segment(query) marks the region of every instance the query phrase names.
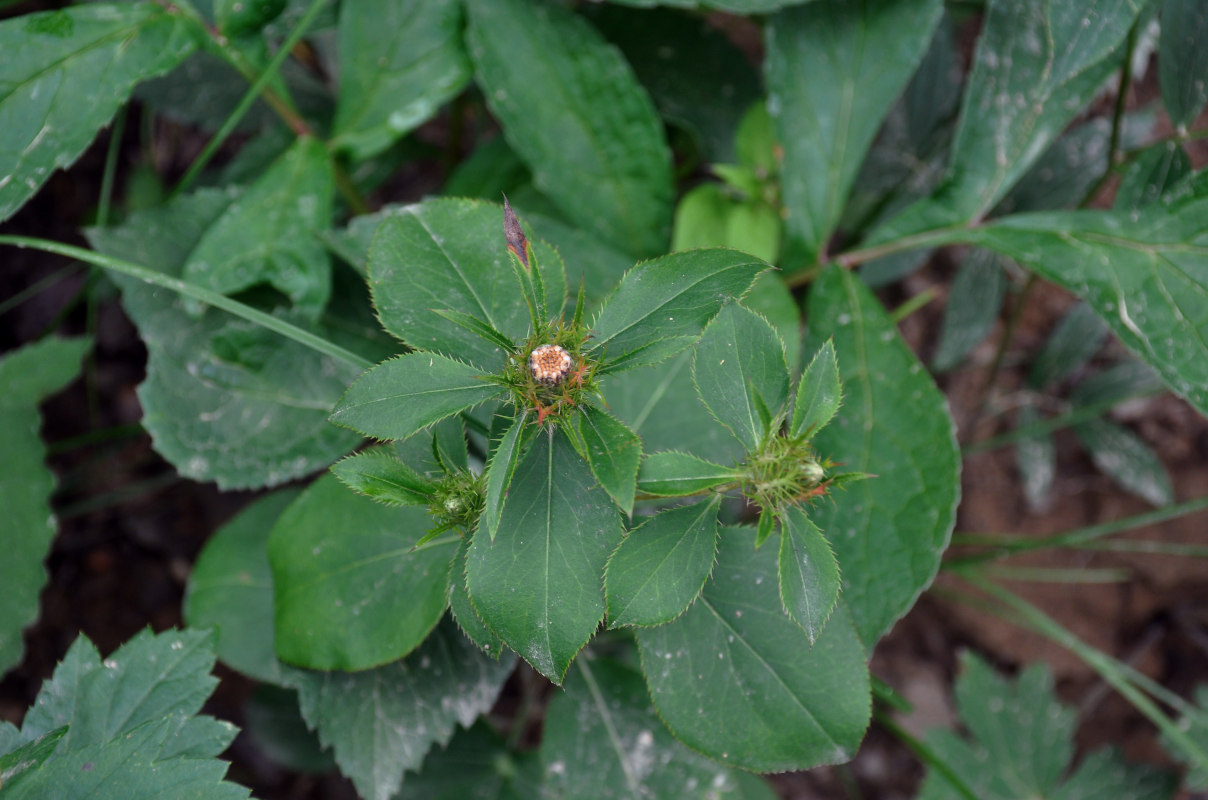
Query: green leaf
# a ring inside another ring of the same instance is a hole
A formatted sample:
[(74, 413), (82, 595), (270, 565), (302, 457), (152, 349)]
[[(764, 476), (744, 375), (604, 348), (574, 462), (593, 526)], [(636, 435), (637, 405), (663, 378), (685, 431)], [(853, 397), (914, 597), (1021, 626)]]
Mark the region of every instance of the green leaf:
[(770, 548), (754, 549), (752, 529), (723, 529), (716, 567), (701, 596), (682, 616), (669, 624), (637, 631), (643, 671), (659, 715), (680, 741), (720, 762), (762, 772), (805, 769), (825, 763), (839, 763), (852, 758), (867, 726), (870, 713), (869, 681), (864, 652), (842, 604), (812, 647), (804, 631), (784, 614), (777, 586), (775, 554)]
[(1127, 165), (1116, 193), (1113, 207), (1119, 210), (1132, 210), (1160, 201), (1167, 201), (1184, 188), (1184, 181), (1193, 171), (1191, 160), (1178, 142), (1165, 142), (1144, 149)]
[(237, 730), (233, 725), (206, 717), (194, 717), (219, 682), (210, 673), (214, 665), (213, 632), (171, 630), (157, 635), (143, 629), (103, 661), (92, 643), (82, 636), (75, 641), (27, 713), (21, 731), (22, 742), (30, 742), (67, 724), (68, 728), (56, 750), (56, 757), (104, 745), (149, 725), (172, 721), (175, 753), (190, 752), (198, 756), (215, 756), (228, 746)]
[(800, 349), (802, 324), (800, 306), (778, 272), (768, 271), (760, 275), (742, 301), (743, 306), (759, 314), (768, 320), (779, 335), (784, 345), (786, 359), (791, 375), (799, 370), (801, 355)]
[[(357, 445), (358, 436), (328, 424), (328, 412), (362, 368), (324, 355), (247, 322), (211, 309), (198, 320), (185, 313), (183, 303), (140, 281), (116, 274), (111, 277), (122, 290), (123, 307), (133, 320), (148, 351), (147, 377), (138, 390), (144, 426), (151, 434), (155, 447), (183, 476), (199, 481), (216, 481), (222, 489), (273, 486), (324, 468)], [(188, 253), (231, 203), (230, 194), (208, 190), (182, 198), (167, 206), (134, 214), (120, 227), (90, 229), (88, 239), (101, 252), (179, 276)]]
[(587, 462), (579, 456), (564, 434), (552, 428), (538, 436), (517, 467), (503, 504), (498, 534), (494, 541), (477, 530), (468, 553), (466, 573), (470, 598), (484, 623), (547, 678), (559, 684), (571, 661), (595, 631), (605, 611), (603, 576), (606, 560), (621, 538), (620, 517), (613, 503), (596, 481)]
[(840, 268), (828, 267), (816, 281), (808, 299), (809, 336), (807, 352), (832, 336), (847, 400), (835, 420), (812, 441), (821, 456), (843, 464), (845, 470), (873, 474), (877, 478), (849, 484), (829, 502), (815, 505), (811, 512), (812, 519), (826, 534), (844, 571), (843, 597), (862, 640), (868, 648), (902, 616), (934, 578), (953, 526), (959, 491), (960, 460), (946, 401), (916, 357), (903, 342), (881, 304), (859, 279)]
[(57, 528), (49, 503), (56, 479), (45, 463), (46, 450), (39, 436), (40, 422), (37, 405), (42, 399), (59, 391), (78, 374), (82, 357), (92, 344), (86, 339), (47, 339), (5, 354), (0, 361), (0, 449), (6, 455), (0, 461), (0, 508), (5, 509), (0, 524), (0, 541), (6, 542), (4, 559), (0, 559), (0, 630), (0, 675), (21, 662), (23, 655), (22, 630), (37, 619), (40, 593), (48, 578), (43, 564)]
[(1070, 401), (1076, 406), (1085, 406), (1093, 404), (1113, 405), (1121, 402), (1159, 392), (1162, 386), (1160, 379), (1152, 368), (1140, 361), (1128, 359), (1087, 377), (1077, 383), (1070, 395)]
[(581, 454), (586, 458), (596, 479), (627, 516), (632, 516), (637, 475), (642, 457), (641, 440), (634, 432), (606, 412), (593, 406), (586, 405), (573, 417), (575, 432), (585, 447)]
[(20, 731), (5, 721), (0, 727), (3, 732), (0, 736), (0, 787), (7, 782), (11, 788), (20, 773), (39, 767), (51, 757), (56, 749), (60, 740), (67, 730), (67, 726), (63, 726), (25, 744), (10, 750), (20, 739)]
[(509, 144), (530, 167), (537, 187), (561, 207), (574, 222), (632, 255), (649, 256), (666, 250), (673, 192), (670, 153), (655, 108), (622, 56), (579, 16), (555, 3), (524, 0), (466, 0), (469, 22), (466, 37), (479, 85)]
[(965, 222), (985, 216), (1029, 169), (1096, 93), (1120, 61), (1119, 50), (1144, 4), (1141, 0), (1092, 0), (1077, 4), (1054, 4), (1044, 0), (990, 0), (966, 88), (946, 181), (931, 197), (916, 203), (881, 229), (871, 241), (880, 242), (940, 226)]
[(712, 9), (740, 14), (756, 14), (772, 12), (783, 8), (801, 4), (811, 0), (611, 0), (618, 4), (644, 8), (659, 6), (689, 8)]
[[(1021, 437), (1015, 444), (1015, 463), (1023, 484), (1024, 492), (1029, 508), (1040, 513), (1049, 507), (1049, 493), (1056, 473), (1056, 446), (1050, 434), (1042, 432)], [(1028, 404), (1020, 407), (1017, 422), (1020, 428), (1042, 421), (1042, 417), (1033, 405)]]
[(339, 28), (340, 82), (334, 125), (333, 146), (350, 152), (353, 160), (363, 160), (377, 154), (434, 114), (440, 106), (457, 95), (470, 79), (472, 69), (461, 39), (461, 7), (455, 2), (362, 0), (341, 4)]
[(349, 492), (332, 476), (319, 477), (278, 519), (268, 540), (275, 599), (275, 639), (277, 653), (284, 661), (314, 669), (358, 670), (376, 666), (409, 654), (426, 638), (447, 607), (448, 572), (455, 552), (455, 540), (412, 552), (412, 548), (432, 524), (424, 509), (386, 507)]
[[(1112, 120), (1106, 117), (1094, 117), (1069, 129), (1058, 138), (996, 206), (990, 216), (999, 217), (1024, 211), (1039, 211), (1043, 209), (1073, 208), (1083, 203), (1103, 176), (1113, 166), (1108, 163), (1113, 129)], [(1122, 115), (1117, 131), (1118, 147), (1127, 150), (1135, 150), (1153, 138), (1155, 114), (1152, 109), (1142, 108)]]
[[(1195, 742), (1202, 748), (1208, 748), (1208, 686), (1201, 685), (1196, 688), (1195, 704), (1186, 706), (1178, 726)], [(1193, 791), (1203, 791), (1208, 788), (1208, 767), (1192, 762), (1183, 748), (1175, 747), (1164, 737), (1163, 744), (1170, 755), (1190, 768), (1186, 778), (1187, 788)]]
[(608, 405), (612, 412), (642, 438), (644, 451), (669, 450), (688, 451), (715, 462), (736, 464), (746, 455), (739, 441), (717, 422), (701, 402), (691, 378), (692, 351), (687, 351), (660, 365), (637, 369), (610, 377), (603, 387)]
[(156, 4), (97, 3), (11, 18), (0, 23), (0, 52), (5, 53), (0, 75), (0, 221), (9, 217), (38, 191), (54, 170), (71, 165), (126, 100), (138, 82), (173, 69), (195, 48), (194, 31), (185, 17)]
[(1074, 431), (1079, 440), (1087, 450), (1096, 466), (1124, 488), (1156, 506), (1164, 506), (1173, 502), (1174, 496), (1169, 475), (1158, 455), (1146, 444), (1129, 430), (1103, 419), (1095, 419), (1074, 426)]
[[(408, 207), (383, 219), (369, 254), (369, 279), (375, 307), (385, 329), (417, 349), (439, 352), (493, 373), (503, 368), (504, 352), (497, 346), (436, 313), (447, 310), (473, 315), (516, 342), (529, 336), (529, 315), (520, 289), (510, 271), (501, 206), (459, 199), (439, 199)], [(544, 243), (530, 238), (552, 306), (559, 309), (565, 293), (565, 273), (558, 253)]]
[(1033, 389), (1042, 389), (1050, 387), (1078, 371), (1102, 348), (1107, 332), (1107, 326), (1088, 304), (1084, 302), (1074, 305), (1063, 317), (1032, 364), (1028, 376), (1028, 386)]
[(625, 275), (617, 289), (605, 302), (593, 324), (592, 350), (603, 354), (609, 370), (614, 371), (657, 362), (691, 345), (708, 322), (728, 299), (741, 297), (759, 273), (769, 267), (764, 262), (735, 250), (711, 249), (670, 254), (638, 265)]
[(988, 336), (998, 318), (1007, 286), (1006, 275), (997, 255), (990, 251), (975, 248), (965, 257), (952, 283), (943, 318), (939, 342), (932, 360), (932, 366), (938, 373), (951, 370)]
[[(956, 686), (956, 700), (959, 715), (970, 735), (966, 738), (944, 729), (930, 730), (925, 738), (937, 757), (983, 800), (1015, 800), (1020, 797), (1043, 797), (1065, 800), (1093, 797), (1125, 797), (1137, 800), (1170, 800), (1175, 786), (1170, 776), (1154, 768), (1128, 766), (1113, 752), (1102, 749), (1085, 758), (1077, 771), (1065, 778), (1071, 764), (1077, 715), (1057, 702), (1052, 676), (1047, 667), (1038, 663), (1025, 669), (1014, 682), (998, 677), (986, 663), (971, 653), (965, 653)], [(952, 800), (963, 798), (938, 769), (929, 769), (919, 794), (920, 800)]]
[(1169, 209), (1159, 204), (1130, 212), (1100, 211), (1052, 212), (1012, 216), (978, 230), (965, 232), (960, 238), (1000, 251), (1080, 296), (1090, 304), (1120, 340), (1158, 371), (1165, 383), (1203, 412), (1208, 412), (1208, 349), (1200, 333), (1208, 323), (1208, 250), (1202, 242), (1208, 233), (1208, 198), (1188, 200)]
[(605, 580), (609, 627), (658, 625), (676, 619), (697, 598), (713, 567), (717, 543), (717, 515), (721, 499), (717, 497), (691, 505), (681, 506), (660, 512), (627, 534), (608, 561)]
[(603, 4), (597, 9), (589, 9), (591, 21), (621, 50), (642, 85), (650, 94), (662, 117), (692, 135), (705, 161), (726, 162), (734, 160), (734, 132), (747, 109), (762, 97), (760, 76), (746, 56), (729, 37), (700, 17), (671, 10), (657, 9), (638, 15), (613, 5)]
[(800, 379), (797, 389), (789, 434), (795, 438), (809, 432), (814, 435), (829, 423), (839, 409), (843, 397), (833, 340), (827, 339), (816, 353)]
[(738, 473), (733, 469), (684, 453), (673, 451), (666, 451), (648, 455), (643, 459), (638, 475), (638, 490), (644, 493), (664, 497), (673, 497), (697, 494), (717, 486), (733, 482), (738, 478)]
[(224, 664), (254, 679), (280, 685), (289, 670), (278, 661), (273, 647), (274, 633), (272, 577), (267, 550), (270, 532), (283, 511), (298, 498), (300, 490), (283, 489), (264, 496), (246, 507), (232, 520), (218, 530), (207, 542), (190, 574), (184, 598), (183, 616), (191, 628), (213, 627), (217, 630), (216, 654)]
[(816, 641), (837, 603), (840, 587), (839, 567), (828, 541), (799, 505), (794, 505), (782, 514), (782, 528), (778, 564), (780, 594), (784, 609), (806, 632), (811, 645)]
[(769, 89), (769, 108), (784, 152), (781, 184), (789, 233), (804, 243), (809, 261), (815, 260), (834, 232), (864, 157), (888, 112), (925, 54), (944, 7), (941, 0), (872, 0), (858, 4), (842, 0), (820, 0), (772, 16), (766, 25), (767, 47), (765, 71)]
[(86, 797), (98, 800), (157, 800), (164, 797), (185, 798), (192, 800), (236, 800), (249, 797), (249, 789), (222, 780), (229, 764), (214, 758), (200, 758), (181, 754), (175, 750), (183, 717), (175, 716), (149, 722), (117, 738), (69, 752), (58, 752), (35, 770), (26, 770), (4, 784), (6, 800), (38, 800), (49, 797)]
[(430, 501), (434, 486), (432, 482), (417, 473), (384, 448), (374, 448), (345, 458), (332, 466), (331, 471), (344, 485), (356, 492), (383, 504), (393, 506), (416, 505), (426, 506)]
[(274, 20), (285, 10), (288, 0), (250, 0), (246, 3), (239, 0), (214, 0), (214, 14), (218, 28), (225, 36), (234, 37), (259, 33), (266, 25)]
[(442, 419), (501, 395), (506, 389), (485, 380), (479, 368), (430, 352), (414, 352), (385, 362), (370, 369), (351, 386), (330, 414), (332, 422), (380, 440), (406, 439)]
[(518, 415), (492, 453), (486, 471), (486, 486), (483, 512), (480, 516), (479, 529), (485, 528), (492, 542), (497, 532), (504, 501), (520, 458), (527, 444), (532, 441), (536, 433), (536, 427), (530, 424), (527, 409)]
[(471, 539), (467, 538), (460, 543), (451, 571), (449, 583), (449, 602), (452, 616), (462, 632), (483, 652), (498, 659), (504, 651), (503, 640), (488, 629), (472, 605), (466, 586), (466, 561)]
[(661, 723), (651, 706), (640, 672), (612, 660), (579, 660), (575, 674), (569, 676), (564, 690), (551, 699), (544, 727), (540, 754), (545, 767), (545, 796), (551, 800), (576, 800), (585, 796), (585, 788), (590, 786), (590, 796), (597, 800), (631, 800), (635, 798), (703, 797), (736, 800), (743, 796), (737, 782), (736, 773), (680, 745)]
[(753, 450), (779, 427), (789, 397), (789, 380), (783, 345), (777, 333), (765, 319), (735, 303), (725, 305), (708, 325), (696, 346), (693, 364), (693, 376), (701, 401), (722, 424), (732, 431), (748, 450)]
[(457, 723), (466, 728), (491, 707), (515, 663), (514, 657), (495, 660), (482, 654), (447, 620), (409, 658), (362, 672), (307, 672), (296, 679), (302, 713), (310, 727), (316, 728), (323, 746), (332, 748), (342, 773), (351, 779), (361, 797), (371, 800), (388, 800), (398, 794), (405, 769), (417, 769), (434, 744), (448, 744)]
[(1202, 45), (1208, 33), (1208, 8), (1195, 0), (1164, 0), (1161, 5), (1161, 24), (1158, 48), (1158, 64), (1162, 101), (1175, 128), (1183, 128), (1193, 122), (1208, 101), (1208, 57)]

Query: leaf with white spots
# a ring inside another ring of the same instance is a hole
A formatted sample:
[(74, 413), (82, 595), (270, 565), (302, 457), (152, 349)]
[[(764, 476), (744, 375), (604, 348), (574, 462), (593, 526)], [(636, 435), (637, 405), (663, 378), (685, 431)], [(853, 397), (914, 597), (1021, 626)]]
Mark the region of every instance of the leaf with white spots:
[(864, 472), (876, 477), (846, 485), (810, 510), (811, 519), (827, 536), (843, 574), (842, 595), (865, 645), (871, 647), (911, 606), (935, 576), (954, 524), (959, 492), (960, 460), (952, 421), (944, 399), (919, 360), (903, 342), (883, 306), (859, 279), (840, 267), (827, 267), (813, 286), (808, 302), (809, 336), (804, 350), (810, 353), (832, 337), (845, 395), (839, 414), (811, 442), (821, 456), (843, 464), (844, 471)]
[(137, 83), (175, 68), (195, 49), (195, 39), (185, 16), (153, 3), (93, 3), (14, 17), (0, 24), (0, 134), (0, 220), (7, 219), (38, 190), (54, 171), (72, 164), (125, 101)]
[(43, 564), (57, 528), (49, 503), (56, 479), (45, 463), (45, 447), (39, 436), (40, 418), (36, 405), (44, 398), (58, 391), (78, 374), (82, 358), (90, 343), (85, 339), (66, 340), (48, 339), (6, 354), (0, 360), (0, 421), (0, 451), (6, 454), (0, 465), (0, 508), (5, 509), (0, 524), (0, 541), (5, 542), (5, 556), (0, 561), (0, 618), (0, 675), (21, 662), (23, 651), (22, 629), (38, 618), (39, 595), (48, 578)]
[(612, 660), (580, 660), (566, 682), (565, 690), (552, 697), (545, 721), (540, 755), (544, 769), (544, 796), (549, 800), (573, 800), (587, 796), (584, 787), (589, 787), (592, 800), (656, 800), (660, 798), (706, 798), (710, 800), (743, 800), (752, 796), (743, 793), (736, 772), (690, 750), (675, 740), (659, 719), (650, 703), (640, 672)]
[[(278, 159), (208, 227), (186, 260), (182, 277), (189, 282), (230, 295), (261, 283), (268, 283), (292, 301), (296, 310), (310, 319), (318, 318), (331, 294), (331, 272), (328, 254), (318, 235), (330, 226), (335, 174), (324, 143), (312, 137), (302, 137)], [(197, 304), (191, 301), (185, 306), (197, 310)]]
[(676, 737), (692, 748), (722, 762), (755, 771), (768, 772), (807, 769), (819, 765), (845, 762), (854, 756), (870, 718), (870, 687), (864, 651), (842, 603), (812, 646), (805, 632), (784, 613), (778, 588), (776, 554), (771, 547), (754, 549), (754, 528), (722, 529), (716, 567), (700, 598), (677, 620), (659, 627), (637, 630), (642, 666), (657, 711)]
[[(142, 423), (151, 435), (156, 449), (184, 476), (199, 481), (215, 481), (223, 489), (273, 486), (322, 469), (355, 447), (360, 437), (327, 422), (329, 411), (362, 368), (333, 358), (213, 308), (197, 319), (187, 313), (179, 297), (130, 277), (112, 273), (111, 278), (121, 288), (123, 306), (137, 327), (148, 350), (147, 376), (138, 392), (144, 415)], [(119, 227), (90, 229), (87, 236), (96, 250), (178, 277), (189, 252), (232, 202), (231, 193), (205, 189), (161, 207), (132, 215)], [(332, 326), (312, 326), (295, 316), (284, 314), (293, 323), (315, 328), (330, 338), (339, 338)]]
[(965, 92), (946, 180), (931, 196), (911, 205), (876, 233), (871, 241), (882, 242), (933, 228), (976, 220), (990, 211), (1045, 152), (1071, 121), (1096, 95), (1109, 75), (1120, 67), (1120, 49), (1144, 4), (1141, 0), (1089, 0), (1077, 3), (1055, 3), (1048, 0), (992, 0), (988, 5)]
[(369, 800), (389, 800), (398, 794), (405, 770), (416, 770), (434, 744), (447, 745), (458, 725), (468, 727), (492, 706), (516, 660), (510, 655), (497, 660), (483, 654), (447, 619), (425, 640), (421, 647), (405, 659), (370, 670), (358, 672), (304, 672), (290, 683), (298, 689), (300, 707), (308, 725), (317, 730), (322, 746), (332, 748), (340, 771), (352, 780), (361, 796)]
[(461, 36), (462, 15), (460, 3), (449, 0), (388, 0), (361, 0), (341, 4), (339, 26), (340, 84), (333, 128), (333, 146), (351, 153), (358, 162), (379, 153), (433, 115), (441, 105), (458, 94), (471, 77), (471, 67)]
[[(1052, 798), (1056, 800), (1085, 800), (1108, 797), (1136, 800), (1170, 800), (1177, 786), (1173, 775), (1148, 766), (1127, 765), (1113, 750), (1099, 750), (1084, 758), (1076, 770), (1071, 771), (1077, 715), (1056, 700), (1051, 672), (1041, 663), (1026, 668), (1016, 680), (1004, 679), (976, 655), (965, 653), (955, 689), (958, 713), (969, 735), (965, 737), (946, 729), (929, 730), (925, 739), (936, 755), (981, 800), (1016, 800), (1021, 797)], [(957, 800), (964, 797), (939, 770), (929, 769), (919, 793), (919, 800)]]
[(409, 654), (426, 638), (446, 609), (449, 569), (456, 551), (456, 538), (412, 552), (413, 547), (434, 525), (426, 510), (413, 507), (388, 507), (351, 492), (330, 474), (314, 482), (277, 520), (268, 543), (274, 585), (276, 651), (283, 661), (314, 669), (358, 670), (376, 666)]
[(1113, 333), (1142, 359), (1157, 370), (1165, 384), (1204, 413), (1208, 413), (1208, 198), (1187, 200), (1169, 207), (1159, 203), (1131, 211), (1076, 211), (1014, 215), (984, 227), (953, 234), (951, 240), (963, 240), (997, 250), (1083, 298), (1101, 316)]

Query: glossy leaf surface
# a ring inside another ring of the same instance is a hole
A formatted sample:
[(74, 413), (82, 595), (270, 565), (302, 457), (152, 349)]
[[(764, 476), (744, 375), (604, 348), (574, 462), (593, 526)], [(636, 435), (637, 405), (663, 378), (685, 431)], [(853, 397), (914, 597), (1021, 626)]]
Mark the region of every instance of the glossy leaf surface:
[(575, 419), (576, 434), (583, 444), (586, 458), (598, 482), (626, 515), (632, 515), (637, 476), (642, 457), (640, 438), (626, 426), (605, 411), (594, 406), (583, 406)]
[(840, 583), (839, 569), (828, 541), (802, 508), (795, 505), (783, 513), (778, 561), (780, 593), (785, 612), (805, 630), (812, 646), (821, 633), (839, 597)]
[(455, 552), (455, 540), (411, 552), (414, 545), (434, 524), (425, 509), (386, 507), (349, 491), (330, 475), (313, 483), (278, 519), (269, 542), (275, 600), (275, 637), (277, 654), (286, 662), (315, 669), (362, 670), (400, 658), (415, 649), (434, 627), (446, 608), (449, 567)]
[(290, 670), (278, 661), (273, 646), (274, 634), (273, 584), (268, 555), (269, 535), (281, 514), (301, 493), (295, 489), (283, 489), (264, 496), (246, 507), (234, 518), (211, 536), (198, 558), (189, 578), (184, 600), (183, 615), (190, 628), (217, 628), (216, 651), (219, 659), (231, 668), (257, 680), (280, 685)]
[(700, 599), (681, 617), (666, 625), (638, 631), (642, 668), (659, 715), (681, 741), (721, 762), (759, 771), (784, 771), (846, 761), (854, 755), (870, 716), (869, 682), (863, 649), (841, 604), (812, 648), (804, 631), (784, 613), (777, 587), (776, 553), (772, 547), (754, 549), (753, 529), (728, 528), (722, 531), (716, 568)]
[(628, 625), (651, 626), (669, 622), (683, 613), (699, 594), (713, 567), (717, 543), (717, 513), (721, 501), (714, 499), (662, 511), (629, 532), (609, 560), (605, 579), (609, 626), (614, 628)]
[(467, 559), (466, 576), (470, 599), (487, 627), (549, 679), (559, 684), (573, 658), (593, 634), (605, 611), (603, 576), (606, 560), (621, 538), (620, 516), (610, 498), (596, 481), (587, 462), (580, 457), (564, 434), (550, 428), (536, 439), (518, 465), (502, 509), (498, 533), (493, 542), (479, 530), (473, 538)]
[(671, 497), (690, 495), (734, 481), (737, 477), (734, 470), (685, 453), (673, 451), (665, 451), (645, 456), (638, 475), (638, 490), (651, 495)]

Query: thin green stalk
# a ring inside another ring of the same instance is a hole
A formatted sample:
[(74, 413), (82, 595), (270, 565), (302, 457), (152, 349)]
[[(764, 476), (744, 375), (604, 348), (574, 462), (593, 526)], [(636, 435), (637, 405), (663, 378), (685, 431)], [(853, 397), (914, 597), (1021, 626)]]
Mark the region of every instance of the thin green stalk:
[(56, 516), (60, 521), (70, 519), (123, 504), (131, 500), (155, 493), (182, 480), (176, 473), (170, 472), (121, 486), (120, 488), (89, 497), (56, 510)]
[(82, 448), (137, 436), (142, 434), (144, 430), (141, 425), (136, 423), (108, 427), (89, 431), (76, 437), (46, 443), (47, 451), (49, 455), (56, 455)]
[(957, 569), (1002, 557), (1040, 549), (1053, 548), (1076, 548), (1112, 534), (1155, 524), (1208, 509), (1208, 494), (1189, 501), (1164, 507), (1128, 517), (1088, 526), (1049, 536), (1033, 538), (1022, 538), (1017, 534), (955, 534), (951, 544), (959, 546), (980, 546), (994, 548), (993, 552), (961, 557), (947, 562), (947, 566)]
[(0, 302), (0, 315), (4, 314), (59, 281), (79, 271), (83, 267), (76, 263), (71, 263), (6, 299)]
[(974, 431), (985, 413), (990, 395), (1002, 366), (1005, 356), (1020, 320), (1028, 298), (1038, 279), (1036, 273), (1029, 273), (1024, 285), (1014, 303), (1011, 313), (1006, 322), (987, 376), (982, 385), (980, 396), (971, 419), (967, 424), (967, 430)]
[(108, 226), (110, 219), (113, 192), (117, 162), (119, 157), (128, 111), (128, 105), (123, 105), (118, 111), (111, 129), (109, 144), (104, 165), (96, 218), (96, 224), (99, 228)]
[(989, 581), (977, 580), (978, 572), (972, 569), (960, 569), (958, 574), (1011, 609), (1027, 626), (1074, 653), (1145, 716), (1199, 769), (1208, 769), (1208, 754), (1173, 721), (1162, 712), (1153, 701), (1139, 690), (1130, 680), (1132, 669), (1082, 641), (1037, 608), (1011, 592)]
[[(257, 76), (238, 104), (187, 171), (173, 192), (172, 197), (178, 196), (190, 186), (261, 94), (280, 68), (294, 47), (298, 43), (322, 10), (328, 0), (312, 0), (311, 4), (264, 70)], [(278, 108), (278, 112), (298, 135), (306, 135), (311, 132), (303, 120), (290, 110)]]
[(874, 719), (918, 758), (923, 763), (942, 775), (954, 790), (967, 800), (980, 800), (978, 794), (961, 779), (942, 758), (937, 755), (924, 741), (916, 737), (897, 723), (890, 714), (881, 709), (874, 707), (873, 712)]
[(1156, 388), (1123, 398), (1092, 403), (1075, 408), (1055, 417), (1019, 427), (1002, 434), (966, 444), (962, 448), (962, 454), (968, 455), (991, 450), (1014, 443), (1018, 440), (1051, 433), (1101, 416), (1112, 408), (1125, 403), (1158, 395), (1165, 392), (1165, 388)]
[(896, 325), (914, 313), (932, 302), (936, 298), (937, 292), (936, 287), (931, 287), (913, 296), (904, 302), (891, 312), (890, 317), (892, 322)]
[(32, 248), (76, 259), (117, 273), (123, 274), (218, 308), (280, 334), (320, 353), (364, 369), (372, 365), (366, 359), (315, 334), (224, 295), (148, 268), (81, 248), (52, 241), (28, 237), (2, 235), (0, 244)]
[(1071, 584), (1088, 584), (1119, 583), (1127, 581), (1130, 577), (1129, 571), (1122, 568), (1106, 568), (1100, 569), (1078, 568), (1015, 567), (999, 565), (988, 565), (984, 571), (987, 576), (1007, 580), (1023, 582), (1041, 582)]
[(1093, 542), (1081, 545), (1079, 549), (1102, 551), (1179, 556), (1185, 557), (1208, 558), (1208, 546), (1138, 540), (1113, 540), (1102, 542)]

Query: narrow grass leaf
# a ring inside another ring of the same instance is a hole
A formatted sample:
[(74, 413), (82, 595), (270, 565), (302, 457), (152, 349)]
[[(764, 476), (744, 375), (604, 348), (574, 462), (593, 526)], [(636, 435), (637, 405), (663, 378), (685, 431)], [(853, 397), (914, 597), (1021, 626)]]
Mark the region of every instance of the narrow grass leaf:
[(1128, 429), (1103, 419), (1096, 419), (1074, 426), (1074, 431), (1079, 440), (1087, 450), (1096, 466), (1125, 489), (1141, 497), (1155, 506), (1164, 506), (1173, 502), (1174, 495), (1169, 474), (1157, 454), (1144, 442)]

